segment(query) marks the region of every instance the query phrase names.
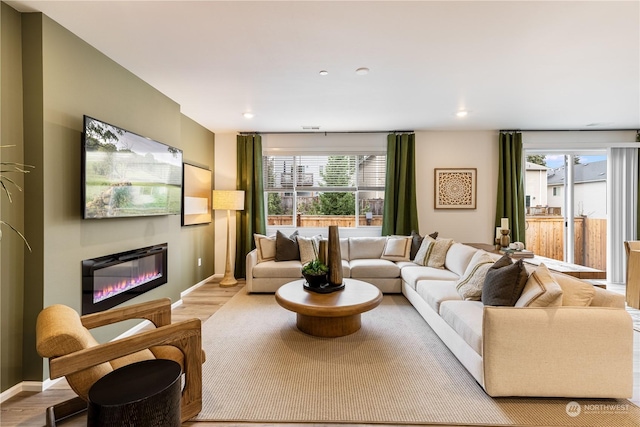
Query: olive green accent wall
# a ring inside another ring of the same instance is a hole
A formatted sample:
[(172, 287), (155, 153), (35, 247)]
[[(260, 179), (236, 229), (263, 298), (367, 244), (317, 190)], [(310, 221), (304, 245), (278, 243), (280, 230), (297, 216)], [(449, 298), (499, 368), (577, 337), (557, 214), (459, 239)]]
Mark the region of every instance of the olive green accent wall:
[[(21, 239), (7, 227), (3, 226), (0, 244), (0, 322), (2, 326), (0, 342), (0, 386), (3, 391), (22, 380), (22, 325), (24, 289), (23, 287), (24, 245)], [(1, 161), (23, 163), (22, 71), (21, 18), (18, 12), (3, 3), (0, 8), (0, 78), (1, 82), (0, 89), (1, 98), (0, 113), (0, 145), (15, 145), (15, 147), (0, 149), (0, 157)], [(8, 201), (4, 194), (0, 195), (1, 218), (20, 230), (24, 230), (24, 193), (11, 189), (12, 203)], [(11, 174), (11, 178), (20, 186), (25, 186), (22, 174)]]
[[(181, 292), (213, 274), (213, 224), (182, 227), (180, 215), (152, 217), (87, 220), (81, 219), (81, 136), (84, 113), (183, 150), (184, 160), (211, 169), (214, 164), (214, 134), (180, 113), (179, 105), (43, 14), (22, 14), (22, 70), (23, 82), (25, 161), (37, 167), (25, 180), (25, 229), (33, 250), (24, 260), (24, 302), (21, 343), (16, 340), (8, 345), (22, 345), (22, 381), (41, 381), (49, 376), (45, 361), (35, 352), (35, 320), (41, 308), (61, 302), (81, 312), (81, 260), (160, 243), (168, 242), (168, 283), (124, 304), (129, 305), (162, 297), (179, 300)], [(98, 329), (95, 334), (100, 342), (111, 340), (138, 322), (126, 322), (121, 325)], [(1, 383), (3, 391), (19, 382), (15, 380)], [(202, 258), (202, 266), (197, 266), (197, 258)], [(5, 327), (3, 318), (2, 330), (4, 338)]]
[[(181, 255), (186, 261), (181, 265), (183, 277), (194, 277), (193, 282), (197, 283), (213, 275), (215, 251), (214, 238), (214, 221), (208, 224), (186, 226), (181, 228), (182, 238)], [(213, 191), (214, 147), (214, 135), (191, 119), (183, 115), (181, 123), (181, 140), (185, 142), (194, 141), (201, 141), (197, 144), (188, 144), (189, 150), (184, 152), (183, 161), (212, 171), (212, 189)], [(201, 257), (201, 267), (196, 261)]]
[(43, 270), (44, 250), (43, 221), (44, 211), (42, 203), (43, 185), (43, 155), (42, 151), (43, 129), (42, 125), (43, 121), (42, 38), (42, 15), (38, 14), (22, 15), (23, 94), (24, 163), (36, 166), (25, 178), (24, 190), (25, 194), (25, 235), (29, 240), (33, 251), (25, 255), (23, 319), (23, 362), (22, 373), (23, 379), (34, 380), (42, 380), (43, 360), (35, 353), (35, 318), (43, 306)]

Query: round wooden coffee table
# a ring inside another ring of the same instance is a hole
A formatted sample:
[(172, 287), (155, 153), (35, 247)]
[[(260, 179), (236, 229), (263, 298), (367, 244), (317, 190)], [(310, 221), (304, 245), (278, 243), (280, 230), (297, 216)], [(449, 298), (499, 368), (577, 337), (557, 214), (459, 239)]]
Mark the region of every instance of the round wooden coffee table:
[(346, 289), (327, 294), (321, 294), (308, 291), (303, 288), (304, 278), (285, 284), (278, 289), (275, 295), (276, 301), (284, 308), (297, 313), (297, 326), (299, 330), (310, 335), (321, 337), (337, 337), (349, 335), (361, 329), (361, 313), (368, 311), (378, 306), (382, 300), (382, 293), (377, 287), (368, 283), (353, 279), (344, 279)]

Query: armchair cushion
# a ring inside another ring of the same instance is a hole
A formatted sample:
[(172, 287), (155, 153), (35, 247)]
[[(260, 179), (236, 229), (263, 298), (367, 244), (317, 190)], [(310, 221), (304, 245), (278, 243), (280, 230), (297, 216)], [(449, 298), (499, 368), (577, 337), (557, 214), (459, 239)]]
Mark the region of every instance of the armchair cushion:
[[(37, 318), (36, 329), (36, 345), (38, 353), (43, 357), (52, 358), (70, 354), (83, 349), (94, 347), (100, 345), (82, 324), (78, 313), (70, 307), (58, 304), (45, 308)], [(109, 363), (103, 363), (93, 367), (68, 375), (67, 380), (71, 388), (83, 399), (87, 400), (89, 388), (99, 379), (114, 369)]]

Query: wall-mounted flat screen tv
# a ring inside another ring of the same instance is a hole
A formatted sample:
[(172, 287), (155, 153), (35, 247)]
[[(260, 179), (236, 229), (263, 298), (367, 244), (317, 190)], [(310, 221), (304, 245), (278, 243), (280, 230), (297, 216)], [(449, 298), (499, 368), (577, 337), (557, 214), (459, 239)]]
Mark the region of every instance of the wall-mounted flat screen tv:
[(181, 150), (136, 134), (85, 115), (82, 143), (82, 190), (83, 218), (113, 218), (181, 214), (182, 165), (183, 159)]

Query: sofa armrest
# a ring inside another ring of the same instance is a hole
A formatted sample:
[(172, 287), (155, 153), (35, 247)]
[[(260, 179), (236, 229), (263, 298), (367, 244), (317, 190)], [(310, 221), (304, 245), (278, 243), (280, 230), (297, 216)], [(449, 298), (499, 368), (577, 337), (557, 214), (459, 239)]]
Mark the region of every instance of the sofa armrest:
[(599, 287), (594, 286), (595, 294), (590, 306), (608, 307), (612, 307), (621, 309), (625, 310), (625, 295), (616, 293)]
[(253, 281), (252, 283), (253, 276), (252, 269), (257, 265), (258, 261), (257, 253), (257, 249), (254, 249), (248, 253), (246, 257), (246, 289), (249, 294), (253, 291)]
[(631, 317), (625, 310), (605, 307), (516, 308), (511, 307), (485, 307), (483, 319), (483, 350), (484, 388), (490, 396), (526, 396), (612, 398), (628, 398), (632, 396), (633, 378), (633, 327)]

